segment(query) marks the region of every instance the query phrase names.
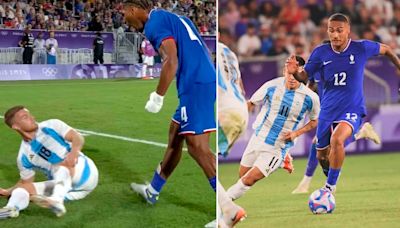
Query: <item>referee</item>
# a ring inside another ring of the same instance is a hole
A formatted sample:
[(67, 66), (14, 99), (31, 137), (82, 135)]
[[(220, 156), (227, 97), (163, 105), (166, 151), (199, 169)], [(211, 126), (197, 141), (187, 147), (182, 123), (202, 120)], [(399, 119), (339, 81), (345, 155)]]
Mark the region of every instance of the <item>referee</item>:
[(29, 24), (25, 29), (23, 38), (19, 43), (19, 45), (24, 48), (23, 55), (23, 64), (32, 64), (32, 60), (34, 43), (34, 37), (30, 30), (31, 26)]
[(103, 64), (104, 62), (103, 57), (104, 41), (102, 37), (100, 32), (97, 32), (96, 35), (97, 35), (93, 42), (94, 65), (95, 64)]

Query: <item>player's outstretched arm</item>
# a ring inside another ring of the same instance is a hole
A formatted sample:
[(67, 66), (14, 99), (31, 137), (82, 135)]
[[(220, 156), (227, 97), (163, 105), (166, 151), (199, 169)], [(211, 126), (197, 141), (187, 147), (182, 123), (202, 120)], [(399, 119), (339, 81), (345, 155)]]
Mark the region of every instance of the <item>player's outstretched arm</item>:
[(82, 135), (75, 130), (73, 129), (72, 129), (68, 131), (69, 132), (65, 135), (65, 139), (70, 142), (71, 142), (72, 146), (71, 145), (71, 150), (66, 157), (63, 163), (64, 163), (65, 166), (73, 168), (77, 162), (79, 154), (80, 150), (81, 151), (84, 144), (84, 139)]
[[(297, 67), (295, 68), (290, 67), (287, 71), (288, 74), (292, 74), (296, 80), (302, 83), (306, 84), (308, 80), (308, 75), (306, 71), (305, 71), (303, 67), (301, 67), (297, 64)], [(286, 64), (291, 61), (295, 61), (297, 62), (296, 57), (295, 55), (291, 55), (286, 61)]]
[(400, 69), (400, 60), (396, 54), (394, 52), (388, 45), (384, 44), (381, 43), (380, 46), (379, 54), (387, 56), (391, 61), (397, 68), (399, 71)]
[(315, 120), (311, 120), (305, 125), (301, 128), (295, 131), (287, 132), (284, 135), (284, 140), (287, 141), (292, 141), (299, 136), (307, 132), (308, 132), (317, 127), (318, 121), (316, 118)]
[(14, 189), (18, 188), (19, 187), (25, 186), (25, 185), (33, 183), (35, 177), (33, 176), (25, 180), (24, 179), (20, 179), (15, 185), (7, 189), (4, 189), (0, 188), (0, 197), (9, 197)]

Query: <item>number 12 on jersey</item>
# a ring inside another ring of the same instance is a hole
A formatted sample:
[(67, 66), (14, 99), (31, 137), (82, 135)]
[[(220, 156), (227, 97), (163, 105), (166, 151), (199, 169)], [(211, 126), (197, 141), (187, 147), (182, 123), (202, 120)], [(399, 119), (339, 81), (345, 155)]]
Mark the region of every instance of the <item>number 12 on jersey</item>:
[(342, 72), (334, 74), (335, 82), (334, 80), (334, 85), (337, 86), (345, 86), (346, 84), (346, 80), (347, 76), (346, 72)]

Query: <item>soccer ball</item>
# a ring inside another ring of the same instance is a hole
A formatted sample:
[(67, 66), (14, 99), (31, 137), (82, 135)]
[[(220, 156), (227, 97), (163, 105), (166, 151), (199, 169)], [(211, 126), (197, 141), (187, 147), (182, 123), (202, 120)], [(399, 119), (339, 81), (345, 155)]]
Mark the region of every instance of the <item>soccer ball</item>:
[(309, 207), (312, 213), (317, 214), (319, 214), (332, 213), (335, 208), (335, 199), (332, 193), (326, 190), (322, 189), (318, 189), (311, 194), (309, 198)]

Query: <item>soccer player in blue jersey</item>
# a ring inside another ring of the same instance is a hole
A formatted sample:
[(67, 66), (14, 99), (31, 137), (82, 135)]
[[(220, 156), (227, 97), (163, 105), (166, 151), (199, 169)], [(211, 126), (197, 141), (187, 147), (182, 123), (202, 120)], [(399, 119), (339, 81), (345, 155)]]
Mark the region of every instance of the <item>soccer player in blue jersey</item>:
[(321, 110), (317, 130), (317, 156), (321, 166), (325, 169), (329, 169), (327, 180), (323, 189), (327, 191), (334, 191), (343, 163), (345, 155), (344, 147), (350, 142), (359, 129), (363, 118), (366, 114), (366, 110), (363, 92), (363, 75), (365, 64), (370, 57), (381, 55), (387, 56), (394, 64), (400, 70), (400, 60), (388, 45), (366, 40), (355, 41), (350, 39), (350, 22), (347, 16), (339, 13), (332, 15), (328, 21), (328, 33), (330, 44), (323, 44), (314, 49), (303, 71), (298, 71), (298, 69), (293, 69), (294, 76), (300, 81), (307, 81), (308, 75), (312, 75), (317, 72), (321, 72), (321, 80), (324, 85), (324, 93), (321, 103)]
[(155, 204), (158, 199), (159, 194), (167, 179), (171, 175), (181, 158), (183, 144), (185, 140), (190, 154), (204, 171), (212, 188), (216, 191), (216, 163), (215, 156), (209, 147), (209, 133), (215, 130), (215, 121), (214, 106), (216, 95), (216, 76), (215, 69), (206, 46), (194, 25), (188, 18), (171, 13), (161, 9), (154, 9), (150, 0), (126, 0), (124, 7), (126, 21), (138, 31), (144, 31), (146, 37), (161, 56), (163, 60), (160, 78), (156, 91), (152, 92), (145, 108), (149, 112), (155, 113), (159, 112), (162, 106), (164, 97), (169, 86), (175, 77), (178, 92), (179, 104), (170, 124), (168, 146), (163, 160), (158, 166), (149, 185), (133, 183), (131, 185), (132, 189), (139, 194), (150, 204)]
[[(296, 188), (291, 192), (295, 194), (307, 193), (313, 176), (318, 165), (317, 153), (316, 146), (316, 137), (313, 137), (312, 144), (310, 148), (306, 169), (303, 178)], [(354, 139), (357, 140), (365, 138), (371, 140), (376, 144), (380, 144), (381, 142), (379, 135), (375, 131), (373, 127), (369, 122), (364, 123), (359, 132), (355, 135)], [(309, 87), (313, 90), (317, 90), (320, 100), (320, 102), (323, 95), (323, 84), (321, 81), (321, 76), (319, 72), (309, 77)], [(323, 169), (324, 174), (327, 176), (330, 169)]]
[[(296, 57), (288, 60), (284, 69), (284, 77), (280, 77), (267, 82), (254, 93), (249, 101), (249, 106), (261, 105), (262, 109), (253, 125), (254, 132), (243, 154), (240, 164), (239, 174), (240, 178), (235, 184), (228, 189), (227, 193), (231, 199), (238, 199), (257, 182), (275, 172), (280, 166), (289, 150), (294, 144), (295, 138), (311, 130), (317, 126), (317, 122), (318, 114), (320, 109), (318, 96), (303, 84), (295, 80), (292, 74), (289, 74), (289, 69), (297, 69), (300, 65), (304, 65), (305, 61), (300, 57)], [(299, 127), (306, 114), (309, 114), (310, 121), (303, 126)]]

